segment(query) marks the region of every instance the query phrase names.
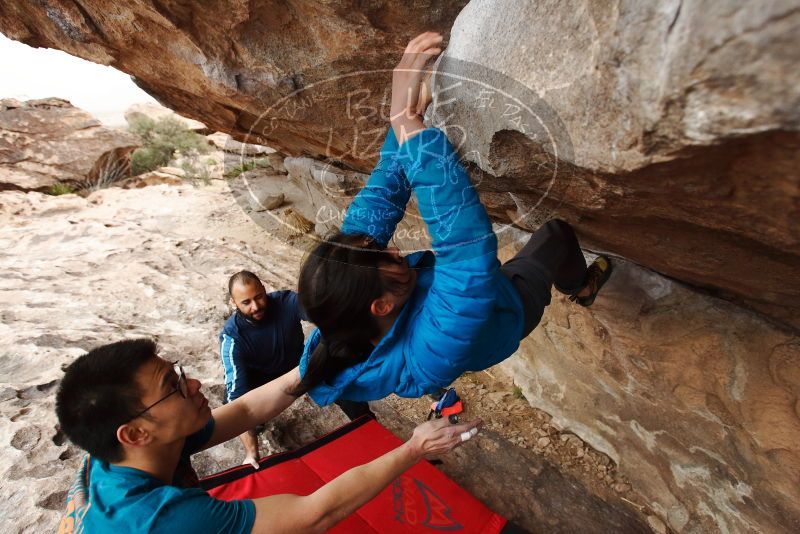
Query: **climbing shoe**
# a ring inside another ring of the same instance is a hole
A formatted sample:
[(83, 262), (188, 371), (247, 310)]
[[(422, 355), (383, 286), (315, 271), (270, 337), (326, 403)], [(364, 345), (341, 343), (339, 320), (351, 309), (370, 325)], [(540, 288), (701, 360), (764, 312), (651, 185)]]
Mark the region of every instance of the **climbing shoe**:
[(587, 296), (580, 297), (575, 294), (569, 297), (570, 300), (582, 306), (587, 307), (591, 306), (595, 299), (599, 291), (608, 279), (613, 269), (610, 259), (607, 256), (599, 255), (588, 268), (584, 285), (581, 291), (585, 288), (589, 287), (591, 291)]

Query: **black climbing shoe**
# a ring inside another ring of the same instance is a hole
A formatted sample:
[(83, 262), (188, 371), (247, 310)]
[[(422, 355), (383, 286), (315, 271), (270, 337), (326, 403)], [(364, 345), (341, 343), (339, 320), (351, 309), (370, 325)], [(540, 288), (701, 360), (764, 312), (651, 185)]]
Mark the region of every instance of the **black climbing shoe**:
[(591, 306), (595, 299), (599, 291), (609, 278), (613, 269), (610, 259), (607, 256), (599, 255), (587, 269), (586, 280), (582, 289), (588, 287), (591, 289), (591, 293), (585, 297), (580, 297), (575, 294), (569, 297), (570, 300), (582, 306), (587, 307)]

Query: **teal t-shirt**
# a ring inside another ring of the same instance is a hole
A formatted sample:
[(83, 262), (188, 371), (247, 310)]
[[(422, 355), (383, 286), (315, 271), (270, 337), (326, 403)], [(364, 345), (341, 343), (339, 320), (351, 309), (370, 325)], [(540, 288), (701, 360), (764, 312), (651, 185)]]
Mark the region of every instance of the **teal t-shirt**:
[(193, 473), (189, 459), (190, 455), (200, 450), (211, 437), (215, 425), (212, 417), (204, 428), (187, 438), (173, 483), (179, 485), (167, 485), (139, 469), (115, 466), (103, 461), (91, 458), (89, 477), (89, 502), (83, 521), (84, 532), (112, 532), (116, 534), (145, 532), (150, 533), (203, 532), (250, 533), (255, 520), (255, 506), (251, 500), (223, 501), (215, 499), (198, 487), (179, 487), (192, 477), (186, 473)]

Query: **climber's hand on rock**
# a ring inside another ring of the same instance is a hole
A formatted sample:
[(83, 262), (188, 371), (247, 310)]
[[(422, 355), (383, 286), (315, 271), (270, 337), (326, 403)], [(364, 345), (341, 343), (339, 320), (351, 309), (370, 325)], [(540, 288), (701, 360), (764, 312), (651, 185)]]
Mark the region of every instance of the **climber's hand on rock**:
[[(440, 46), (443, 38), (440, 34), (433, 32), (426, 32), (411, 40), (405, 50), (403, 56), (393, 72), (391, 111), (392, 120), (398, 119), (402, 117), (411, 118), (417, 116), (418, 105), (420, 98), (422, 82), (430, 72), (426, 65), (430, 59), (442, 52)], [(423, 101), (430, 96), (423, 95)]]
[(411, 40), (405, 50), (403, 56), (393, 72), (391, 109), (390, 114), (392, 126), (399, 143), (403, 142), (425, 128), (418, 113), (426, 108), (430, 98), (430, 93), (427, 88), (423, 90), (423, 80), (427, 80), (430, 71), (426, 67), (429, 60), (441, 53), (442, 36), (434, 32), (426, 32)]

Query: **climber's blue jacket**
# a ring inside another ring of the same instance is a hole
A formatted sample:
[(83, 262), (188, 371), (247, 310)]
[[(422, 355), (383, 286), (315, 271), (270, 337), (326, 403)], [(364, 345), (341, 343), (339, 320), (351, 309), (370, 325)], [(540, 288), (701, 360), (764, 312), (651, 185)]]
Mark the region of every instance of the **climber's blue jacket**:
[[(382, 399), (392, 393), (405, 397), (418, 397), (447, 386), (464, 372), (485, 369), (509, 357), (518, 348), (524, 320), (522, 302), (518, 292), (507, 277), (500, 273), (496, 238), (485, 210), (445, 133), (437, 129), (425, 129), (399, 147), (391, 127), (381, 150), (381, 157), (366, 185), (349, 205), (342, 232), (368, 234), (385, 247), (402, 218), (412, 190), (416, 193), (419, 209), (432, 238), (433, 252), (419, 252), (406, 256), (410, 266), (418, 269), (417, 285), (392, 327), (366, 360), (345, 370), (332, 379), (311, 389), (309, 394), (319, 405), (327, 405), (340, 398), (358, 401)], [(300, 363), (300, 373), (304, 376), (311, 354), (322, 336), (316, 329), (307, 340)]]

